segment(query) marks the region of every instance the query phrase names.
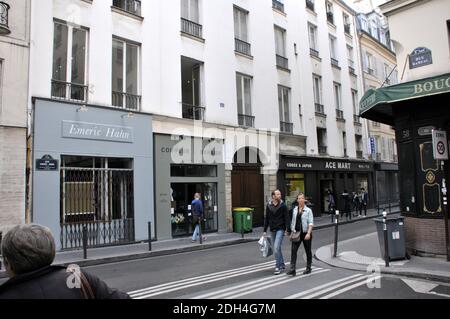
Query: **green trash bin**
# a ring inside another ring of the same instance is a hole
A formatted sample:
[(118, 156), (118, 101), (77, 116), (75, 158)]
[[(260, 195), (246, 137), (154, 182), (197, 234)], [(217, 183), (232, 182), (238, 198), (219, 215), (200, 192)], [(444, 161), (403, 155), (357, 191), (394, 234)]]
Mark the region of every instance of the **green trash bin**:
[(246, 233), (252, 232), (253, 228), (253, 213), (254, 209), (250, 208), (235, 208), (233, 210), (234, 232), (238, 233), (242, 233), (242, 227), (245, 234)]

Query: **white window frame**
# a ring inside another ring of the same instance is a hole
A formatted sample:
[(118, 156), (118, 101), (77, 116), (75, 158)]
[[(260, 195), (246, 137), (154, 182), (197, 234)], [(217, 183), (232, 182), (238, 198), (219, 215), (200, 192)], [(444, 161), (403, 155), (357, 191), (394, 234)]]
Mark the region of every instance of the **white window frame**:
[(326, 1), (326, 10), (327, 14), (329, 12), (333, 13), (333, 5), (330, 1)]
[(358, 96), (358, 91), (353, 89), (351, 89), (352, 101), (354, 113), (355, 115), (359, 116)]
[[(129, 45), (133, 46), (137, 48), (137, 59), (136, 63), (137, 73), (137, 91), (136, 95), (141, 97), (141, 45), (121, 38), (113, 37), (113, 42), (116, 41), (122, 43), (123, 53), (123, 84), (122, 91), (119, 93), (129, 94), (133, 94), (134, 96), (134, 93), (129, 93), (126, 91), (127, 85), (127, 45)], [(111, 76), (112, 78), (112, 74), (111, 72)]]
[(341, 84), (336, 82), (333, 82), (333, 87), (335, 106), (336, 110), (341, 110), (342, 112), (342, 97)]
[[(55, 29), (55, 25), (58, 24), (62, 25), (67, 26), (67, 49), (66, 72), (66, 79), (63, 81), (67, 83), (72, 83), (72, 63), (73, 30), (76, 29), (86, 32), (85, 55), (84, 75), (84, 79), (83, 83), (75, 83), (81, 85), (87, 85), (88, 81), (88, 61), (89, 53), (88, 55), (89, 49), (89, 29), (87, 28), (72, 24), (68, 22), (63, 21), (59, 21), (53, 20), (53, 32)], [(52, 65), (54, 62), (54, 46), (52, 49), (53, 54), (52, 57)], [(66, 96), (69, 96), (69, 92), (66, 92)], [(52, 80), (53, 78), (53, 69), (52, 71)], [(54, 39), (54, 32), (53, 34), (53, 41)], [(69, 90), (69, 87), (66, 88)]]
[(310, 48), (314, 50), (318, 51), (317, 44), (317, 34), (318, 30), (317, 26), (311, 23), (308, 23), (308, 33)]
[[(253, 104), (252, 106), (253, 98), (253, 78), (250, 76), (240, 73), (236, 73), (236, 77), (239, 78), (239, 83), (241, 87), (242, 97), (241, 96), (242, 102), (242, 111), (240, 114), (239, 109), (239, 105), (237, 105), (238, 107), (238, 115), (253, 116)], [(246, 109), (246, 103), (245, 84), (245, 80), (249, 80), (250, 82), (250, 109), (249, 114), (247, 114)], [(236, 96), (238, 99), (238, 89), (236, 92)]]
[[(200, 1), (202, 0), (180, 0), (180, 7), (181, 5), (180, 11), (181, 17), (192, 22), (194, 22), (201, 25), (200, 5), (201, 5)], [(191, 10), (191, 2), (195, 2), (196, 5), (195, 8), (198, 19), (194, 19)], [(185, 16), (183, 16), (183, 6), (181, 2), (188, 2), (188, 4), (187, 9), (188, 7), (187, 17)]]
[(330, 51), (330, 55), (332, 59), (338, 60), (337, 52), (337, 48), (336, 44), (337, 38), (334, 36), (330, 34), (329, 35), (329, 39)]
[[(322, 100), (323, 102), (323, 97), (322, 92), (323, 94), (322, 87), (322, 81), (321, 77), (317, 75), (313, 75), (313, 86), (314, 100), (316, 104), (318, 104), (323, 105)], [(319, 99), (319, 101), (316, 100)]]
[[(278, 85), (278, 87), (279, 103), (281, 97), (281, 105), (279, 105), (279, 109), (281, 112), (280, 117), (280, 121), (283, 122), (287, 123), (291, 123), (291, 95), (291, 89), (288, 87), (280, 85)], [(284, 99), (284, 94), (287, 89), (288, 98), (288, 102), (286, 105), (286, 101)], [(284, 118), (286, 113), (289, 114), (288, 115), (288, 119)], [(286, 108), (287, 108), (287, 112), (286, 112)]]
[[(249, 43), (249, 33), (248, 24), (249, 12), (246, 10), (236, 6), (234, 6), (233, 9), (233, 16), (234, 24), (235, 38), (239, 39), (240, 40)], [(245, 26), (242, 26), (242, 14), (245, 18)], [(243, 27), (245, 30), (246, 37), (245, 38), (242, 34)], [(237, 12), (237, 22), (235, 19), (235, 12)], [(238, 30), (236, 30), (236, 26), (238, 26)]]
[[(276, 25), (274, 25), (275, 40), (276, 54), (285, 58), (287, 58), (286, 36), (286, 30)], [(281, 32), (281, 37), (282, 47), (283, 48), (279, 48), (278, 44), (278, 40), (279, 40), (277, 35), (280, 34)], [(281, 49), (282, 52), (280, 52), (280, 49)]]
[(347, 44), (347, 50), (348, 62), (350, 67), (355, 68), (354, 55), (354, 51), (353, 47)]

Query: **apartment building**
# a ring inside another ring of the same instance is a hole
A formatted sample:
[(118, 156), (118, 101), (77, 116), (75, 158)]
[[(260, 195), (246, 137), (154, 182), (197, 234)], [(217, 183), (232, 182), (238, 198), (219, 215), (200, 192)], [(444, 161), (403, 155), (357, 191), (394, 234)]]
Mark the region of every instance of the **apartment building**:
[(29, 27), (30, 15), (30, 0), (16, 0), (14, 1), (0, 1), (0, 232), (4, 232), (12, 226), (25, 222), (25, 186), (27, 143), (27, 120), (28, 76), (29, 47), (30, 37)]

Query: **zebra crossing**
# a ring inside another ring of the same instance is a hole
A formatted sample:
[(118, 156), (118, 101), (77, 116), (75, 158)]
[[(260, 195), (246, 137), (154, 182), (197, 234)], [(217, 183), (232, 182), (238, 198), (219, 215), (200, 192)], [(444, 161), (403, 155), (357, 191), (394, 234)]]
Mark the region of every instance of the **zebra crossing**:
[[(354, 289), (363, 285), (372, 283), (381, 279), (381, 275), (367, 274), (353, 274), (333, 280), (324, 277), (325, 282), (317, 286), (299, 292), (299, 288), (304, 287), (303, 282), (309, 278), (318, 276), (321, 274), (330, 273), (331, 269), (316, 267), (312, 267), (312, 274), (304, 275), (298, 275), (294, 277), (283, 275), (276, 276), (272, 275), (273, 265), (273, 261), (262, 263), (213, 273), (189, 278), (157, 285), (146, 288), (128, 292), (133, 299), (163, 298), (165, 295), (172, 294), (176, 292), (187, 299), (227, 299), (252, 298), (255, 294), (269, 292), (267, 297), (274, 296), (278, 298), (291, 299), (311, 299), (315, 298), (326, 299), (332, 298), (350, 290)], [(211, 283), (217, 283), (216, 288), (196, 294), (188, 294), (189, 288), (203, 286)], [(263, 276), (256, 279), (245, 279), (254, 274), (260, 274)], [(241, 279), (233, 284), (226, 282), (232, 278)], [(276, 290), (276, 295), (270, 293), (270, 289)], [(296, 270), (301, 274), (306, 268)]]

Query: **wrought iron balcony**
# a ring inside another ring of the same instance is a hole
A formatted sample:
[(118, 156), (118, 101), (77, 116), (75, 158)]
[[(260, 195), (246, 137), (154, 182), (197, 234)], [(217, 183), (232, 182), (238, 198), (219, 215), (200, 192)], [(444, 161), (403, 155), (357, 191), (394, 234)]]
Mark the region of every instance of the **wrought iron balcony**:
[(195, 22), (182, 18), (181, 19), (181, 31), (185, 33), (201, 39), (202, 39), (202, 25), (199, 24)]
[(359, 159), (363, 159), (363, 151), (358, 151), (357, 149), (356, 153), (356, 157)]
[(315, 112), (322, 115), (325, 115), (324, 109), (324, 105), (317, 103), (315, 103)]
[(141, 1), (139, 0), (113, 0), (113, 7), (115, 7), (123, 10), (129, 13), (139, 16), (141, 16)]
[(354, 67), (350, 66), (349, 67), (349, 73), (352, 75), (356, 75)]
[(327, 146), (320, 146), (319, 144), (318, 149), (319, 151), (319, 155), (327, 155)]
[(331, 58), (331, 62), (332, 66), (339, 67), (339, 63), (337, 59)]
[(276, 63), (277, 67), (279, 67), (288, 70), (289, 66), (288, 59), (282, 56), (278, 55), (276, 55)]
[(355, 114), (354, 115), (354, 124), (361, 125), (361, 120), (359, 116)]
[(184, 103), (182, 105), (182, 114), (183, 118), (188, 119), (196, 120), (200, 121), (204, 121), (204, 117), (205, 109), (204, 107), (196, 106)]
[(344, 31), (345, 33), (350, 35), (350, 24), (344, 24)]
[(367, 71), (370, 75), (374, 75), (374, 70), (370, 68), (368, 68)]
[(70, 101), (87, 102), (88, 92), (88, 87), (87, 85), (72, 83), (65, 82), (56, 80), (51, 80), (51, 97), (54, 99), (58, 99)]
[(312, 11), (314, 11), (314, 2), (311, 0), (306, 0), (306, 7)]
[(246, 127), (254, 128), (255, 117), (253, 116), (251, 116), (240, 114), (239, 113), (238, 118), (239, 126)]
[(340, 120), (344, 120), (344, 114), (342, 110), (338, 109), (336, 109), (336, 118)]
[(293, 123), (286, 122), (282, 122), (281, 120), (280, 125), (280, 131), (283, 133), (293, 134)]
[(140, 111), (141, 107), (141, 96), (122, 92), (118, 92), (114, 91), (112, 93), (112, 105), (115, 107), (131, 110)]
[(0, 1), (0, 35), (6, 35), (11, 33), (8, 23), (8, 18), (10, 6), (6, 3), (2, 1)]
[(332, 24), (334, 24), (334, 16), (333, 12), (329, 11), (326, 13), (327, 17), (327, 21), (331, 23)]
[(248, 43), (239, 39), (235, 38), (235, 51), (243, 54), (249, 56), (251, 56), (251, 44)]
[(284, 13), (284, 4), (281, 2), (276, 0), (272, 0), (273, 6), (273, 8)]
[(310, 48), (310, 55), (313, 56), (320, 58), (319, 57), (319, 51), (316, 50), (312, 48)]

